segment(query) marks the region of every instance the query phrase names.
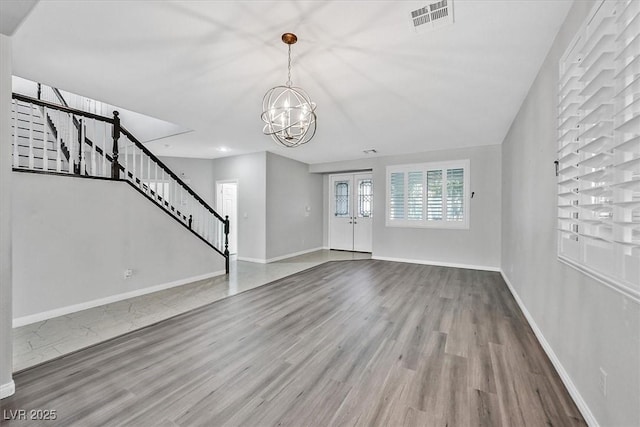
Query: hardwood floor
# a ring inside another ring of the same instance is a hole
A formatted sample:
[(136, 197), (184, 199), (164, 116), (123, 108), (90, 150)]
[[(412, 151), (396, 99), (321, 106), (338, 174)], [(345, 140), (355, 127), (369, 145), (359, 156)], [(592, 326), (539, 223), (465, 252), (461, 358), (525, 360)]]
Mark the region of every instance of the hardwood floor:
[(56, 421), (42, 421), (40, 425), (112, 425), (157, 426), (278, 425), (501, 426), (586, 425), (498, 273), (378, 261), (331, 262), (229, 298), (16, 374), (17, 394), (2, 401), (3, 425), (31, 425), (33, 421), (5, 420), (21, 410), (55, 410)]

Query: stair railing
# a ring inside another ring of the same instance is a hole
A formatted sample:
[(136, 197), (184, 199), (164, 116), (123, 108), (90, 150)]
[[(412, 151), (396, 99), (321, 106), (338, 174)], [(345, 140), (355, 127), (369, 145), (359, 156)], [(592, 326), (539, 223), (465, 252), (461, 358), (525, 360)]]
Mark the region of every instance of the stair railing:
[[(71, 108), (59, 102), (52, 102), (13, 93), (13, 164), (14, 170), (26, 170), (44, 173), (63, 173), (96, 178), (126, 181), (219, 253), (225, 258), (225, 270), (229, 273), (229, 252), (228, 247), (229, 219), (220, 215), (121, 124), (118, 112), (114, 111), (111, 118)], [(68, 148), (69, 161), (66, 169), (61, 167), (64, 156), (62, 148), (63, 144)], [(55, 143), (51, 144), (51, 129), (55, 129)], [(52, 122), (52, 126), (47, 126), (48, 119)]]
[[(43, 120), (48, 127), (53, 137), (60, 145), (60, 149), (64, 160), (73, 164), (73, 160), (70, 156), (69, 150), (67, 146), (67, 141), (61, 136), (58, 140), (58, 131), (60, 131), (62, 135), (67, 135), (69, 131), (65, 128), (69, 125), (66, 121), (61, 122), (57, 121), (57, 127), (52, 117), (42, 109), (41, 111)], [(37, 83), (37, 99), (46, 101), (68, 107), (69, 106), (63, 96), (58, 89), (39, 83)], [(79, 129), (80, 124), (74, 116), (73, 122), (77, 129)], [(80, 165), (74, 165), (73, 168), (78, 168)]]

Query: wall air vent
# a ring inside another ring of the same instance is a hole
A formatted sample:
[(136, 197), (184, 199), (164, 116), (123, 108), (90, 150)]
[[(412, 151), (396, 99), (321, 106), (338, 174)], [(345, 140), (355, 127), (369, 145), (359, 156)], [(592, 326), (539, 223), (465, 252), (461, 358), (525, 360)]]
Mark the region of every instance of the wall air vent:
[(453, 0), (441, 0), (418, 9), (411, 12), (411, 17), (412, 25), (416, 32), (428, 31), (448, 25), (452, 24), (454, 22), (453, 15)]

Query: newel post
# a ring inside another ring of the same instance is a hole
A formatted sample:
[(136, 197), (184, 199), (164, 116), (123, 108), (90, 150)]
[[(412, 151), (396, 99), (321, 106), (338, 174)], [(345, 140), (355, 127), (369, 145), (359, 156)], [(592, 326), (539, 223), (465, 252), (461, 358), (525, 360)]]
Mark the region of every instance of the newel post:
[(225, 216), (224, 226), (225, 240), (225, 248), (224, 252), (225, 258), (225, 268), (226, 274), (229, 274), (230, 266), (228, 245), (229, 243), (228, 237), (230, 228), (229, 215)]
[(118, 155), (119, 157), (118, 149), (118, 140), (120, 136), (120, 125), (119, 112), (114, 110), (113, 115), (113, 129), (112, 133), (113, 141), (112, 155), (111, 174), (111, 179), (119, 179), (120, 173), (120, 169), (118, 161)]

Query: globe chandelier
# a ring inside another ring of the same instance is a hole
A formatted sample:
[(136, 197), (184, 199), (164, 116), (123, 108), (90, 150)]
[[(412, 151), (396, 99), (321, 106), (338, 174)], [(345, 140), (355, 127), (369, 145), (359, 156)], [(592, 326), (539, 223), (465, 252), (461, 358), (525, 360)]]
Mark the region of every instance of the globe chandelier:
[(261, 117), (265, 123), (263, 133), (271, 136), (274, 141), (286, 147), (295, 147), (308, 143), (316, 133), (316, 105), (305, 91), (298, 87), (292, 86), (291, 75), (291, 45), (297, 43), (297, 36), (292, 33), (284, 33), (281, 40), (288, 45), (288, 79), (285, 85), (276, 86), (267, 91), (263, 99), (263, 110)]

